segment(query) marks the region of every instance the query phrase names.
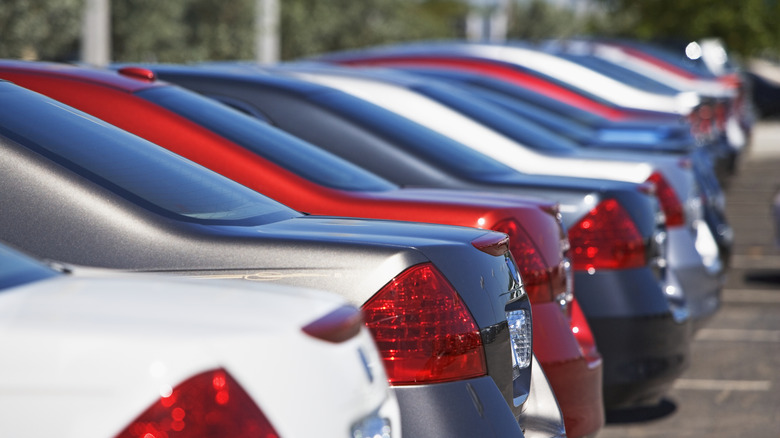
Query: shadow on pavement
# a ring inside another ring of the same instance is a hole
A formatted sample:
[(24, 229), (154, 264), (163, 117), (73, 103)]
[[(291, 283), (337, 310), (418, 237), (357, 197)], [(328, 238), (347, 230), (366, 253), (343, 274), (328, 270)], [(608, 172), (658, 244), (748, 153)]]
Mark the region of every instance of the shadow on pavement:
[(646, 407), (607, 411), (606, 416), (607, 423), (612, 424), (638, 423), (656, 420), (673, 414), (677, 409), (677, 405), (672, 401), (668, 399), (663, 399), (658, 405)]
[(745, 283), (757, 283), (776, 286), (780, 286), (780, 270), (774, 269), (752, 269), (745, 272), (743, 276)]

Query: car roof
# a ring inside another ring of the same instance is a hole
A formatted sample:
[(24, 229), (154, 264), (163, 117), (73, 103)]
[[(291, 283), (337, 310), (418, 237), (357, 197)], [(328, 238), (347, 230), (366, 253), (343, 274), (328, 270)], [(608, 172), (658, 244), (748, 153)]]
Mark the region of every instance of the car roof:
[(91, 67), (60, 63), (31, 61), (11, 60), (0, 60), (0, 69), (11, 69), (42, 74), (53, 73), (61, 77), (65, 77), (69, 79), (81, 81), (88, 81), (127, 92), (132, 93), (150, 88), (170, 85), (162, 81), (154, 80), (141, 80), (140, 78), (123, 75), (111, 70), (98, 69)]

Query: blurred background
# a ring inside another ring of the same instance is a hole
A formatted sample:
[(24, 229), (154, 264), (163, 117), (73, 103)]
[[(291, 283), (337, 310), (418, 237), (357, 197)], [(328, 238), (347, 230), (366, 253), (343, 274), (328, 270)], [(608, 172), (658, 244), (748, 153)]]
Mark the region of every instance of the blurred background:
[[(780, 28), (776, 25), (780, 14), (780, 0), (745, 0), (737, 2), (722, 0), (656, 0), (649, 2), (621, 0), (234, 0), (228, 2), (214, 0), (2, 0), (0, 7), (0, 57), (85, 63), (101, 66), (112, 62), (193, 62), (209, 60), (255, 60), (268, 64), (331, 51), (398, 42), (428, 39), (459, 39), (501, 41), (512, 39), (536, 40), (592, 35), (638, 39), (683, 47), (690, 42), (707, 38), (720, 40), (729, 51), (730, 59), (739, 63), (752, 75), (759, 74), (759, 100), (767, 100), (763, 86), (780, 84)], [(780, 113), (780, 104), (757, 102), (759, 116), (767, 117)]]
[(335, 50), (410, 40), (443, 38), (498, 39), (535, 39), (592, 34), (673, 41), (689, 41), (714, 37), (720, 38), (735, 56), (777, 58), (780, 45), (780, 30), (777, 26), (780, 4), (777, 0), (744, 0), (737, 2), (725, 0), (656, 0), (649, 2), (621, 0), (233, 0), (229, 2), (214, 0), (3, 0), (0, 4), (0, 56), (31, 59), (100, 61), (99, 56), (106, 56), (113, 61), (149, 61), (172, 62), (231, 59), (260, 59), (264, 56), (277, 57), (266, 61), (284, 60)]
[[(780, 426), (780, 395), (777, 390), (780, 332), (780, 253), (770, 212), (771, 201), (780, 186), (780, 122), (776, 121), (780, 111), (780, 0), (264, 0), (0, 0), (0, 57), (87, 63), (100, 66), (113, 62), (193, 62), (211, 60), (254, 60), (268, 64), (332, 51), (406, 41), (441, 39), (459, 39), (501, 41), (514, 39), (533, 40), (593, 35), (646, 40), (685, 48), (688, 42), (716, 38), (728, 49), (730, 59), (741, 65), (752, 81), (758, 117), (768, 120), (758, 125), (749, 154), (741, 164), (737, 180), (728, 187), (728, 215), (735, 228), (735, 252), (724, 294), (724, 307), (705, 333), (694, 345), (693, 367), (670, 394), (672, 409), (658, 414), (652, 427), (642, 424), (647, 418), (612, 419), (600, 437), (732, 436), (737, 435), (777, 437)], [(721, 339), (712, 334), (747, 333), (752, 337)], [(703, 380), (714, 382), (712, 388), (697, 387)]]

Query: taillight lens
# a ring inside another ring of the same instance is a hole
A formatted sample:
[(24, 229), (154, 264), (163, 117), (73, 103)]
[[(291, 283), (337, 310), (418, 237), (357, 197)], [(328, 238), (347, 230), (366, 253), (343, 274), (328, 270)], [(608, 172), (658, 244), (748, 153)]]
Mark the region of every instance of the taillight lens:
[(571, 302), (571, 328), (576, 340), (583, 355), (590, 364), (601, 361), (601, 356), (597, 348), (596, 342), (589, 325), (576, 299)]
[(677, 226), (685, 224), (685, 220), (683, 207), (675, 191), (660, 172), (655, 172), (646, 180), (653, 183), (656, 187), (656, 195), (666, 218), (666, 226)]
[(225, 370), (219, 369), (199, 374), (185, 381), (172, 390), (168, 396), (162, 397), (130, 424), (127, 428), (117, 435), (117, 438), (173, 438), (230, 437), (277, 438), (278, 434), (260, 409), (251, 398)]
[(596, 269), (621, 269), (639, 267), (646, 265), (645, 244), (634, 222), (622, 206), (615, 199), (608, 199), (599, 204), (569, 230), (569, 238), (572, 249), (572, 262), (575, 270), (585, 270), (590, 272)]
[(485, 355), (479, 329), (474, 319), (455, 290), (442, 274), (430, 262), (410, 268), (395, 278), (364, 304), (363, 308), (366, 324), (373, 334), (383, 359), (390, 383), (394, 385), (403, 385), (449, 381), (486, 375)]
[(541, 254), (525, 231), (517, 221), (511, 219), (507, 219), (499, 222), (492, 228), (497, 231), (501, 231), (509, 236), (509, 249), (516, 261), (527, 294), (532, 303), (553, 301), (553, 296), (550, 272)]

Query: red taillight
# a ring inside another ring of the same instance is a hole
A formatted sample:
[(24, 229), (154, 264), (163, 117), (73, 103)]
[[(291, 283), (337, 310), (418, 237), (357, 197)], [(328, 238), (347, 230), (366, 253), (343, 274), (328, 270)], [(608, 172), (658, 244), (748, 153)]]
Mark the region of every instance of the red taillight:
[(576, 299), (571, 302), (571, 328), (583, 355), (590, 364), (595, 364), (601, 362), (601, 356), (597, 348), (596, 342), (589, 325)]
[(225, 370), (218, 369), (199, 374), (181, 383), (166, 397), (162, 397), (130, 424), (127, 428), (117, 435), (117, 438), (178, 438), (213, 437), (278, 438), (278, 435), (266, 417), (251, 398)]
[(622, 269), (646, 266), (645, 246), (642, 237), (630, 216), (616, 200), (609, 199), (602, 202), (594, 208), (582, 219), (569, 230), (569, 239), (572, 249), (572, 262), (575, 270), (607, 269)]
[(724, 102), (715, 103), (714, 114), (715, 125), (719, 132), (725, 132), (726, 128), (726, 124), (729, 112), (728, 107), (728, 103)]
[(550, 272), (543, 257), (521, 225), (511, 218), (499, 222), (492, 228), (497, 231), (501, 231), (509, 236), (509, 249), (516, 261), (527, 294), (532, 303), (553, 301), (553, 296)]
[(656, 187), (656, 194), (662, 209), (666, 218), (666, 226), (679, 226), (685, 223), (683, 208), (674, 190), (660, 172), (655, 172), (646, 180), (653, 183)]
[(483, 346), (478, 326), (455, 290), (441, 273), (430, 262), (412, 267), (405, 271), (386, 285), (363, 306), (366, 324), (373, 334), (383, 359), (390, 383), (396, 385), (427, 383), (449, 381), (486, 375), (486, 366)]

